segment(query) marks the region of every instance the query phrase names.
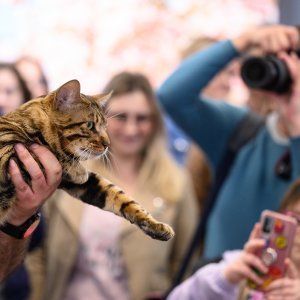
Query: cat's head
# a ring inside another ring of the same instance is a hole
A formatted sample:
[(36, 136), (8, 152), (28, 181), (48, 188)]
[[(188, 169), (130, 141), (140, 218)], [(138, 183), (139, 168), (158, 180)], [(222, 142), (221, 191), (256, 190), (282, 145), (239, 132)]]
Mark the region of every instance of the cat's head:
[(80, 83), (76, 80), (71, 80), (63, 85), (54, 92), (49, 95), (50, 101), (52, 120), (55, 124), (58, 130), (60, 142), (63, 150), (67, 155), (78, 157), (81, 160), (94, 159), (105, 153), (110, 143), (106, 130), (106, 118), (104, 114), (104, 107), (106, 102), (110, 97), (112, 93), (93, 96), (88, 96), (80, 93)]

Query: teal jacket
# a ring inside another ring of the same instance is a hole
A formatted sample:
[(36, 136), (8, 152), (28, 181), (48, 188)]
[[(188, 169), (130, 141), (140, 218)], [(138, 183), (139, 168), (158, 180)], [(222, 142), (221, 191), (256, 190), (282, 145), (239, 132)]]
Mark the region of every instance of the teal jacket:
[[(221, 255), (225, 250), (240, 249), (248, 238), (249, 234), (254, 223), (258, 221), (262, 210), (266, 209), (277, 210), (281, 199), (288, 186), (300, 175), (300, 138), (293, 139), (284, 144), (276, 142), (272, 137), (266, 124), (260, 130), (254, 139), (241, 148), (237, 156), (229, 174), (225, 180), (218, 195), (217, 201), (208, 221), (204, 253), (207, 258), (212, 258)], [(243, 117), (247, 112), (247, 108), (238, 108), (221, 101), (212, 101), (201, 97), (201, 91), (214, 76), (233, 59), (239, 55), (230, 41), (223, 41), (193, 55), (185, 60), (163, 84), (158, 91), (159, 100), (166, 111), (183, 131), (202, 148), (206, 154), (214, 171), (217, 169), (226, 150), (230, 136), (237, 127)], [(277, 176), (274, 171), (276, 163), (289, 148), (291, 152), (292, 166), (292, 173), (290, 179), (283, 179)]]

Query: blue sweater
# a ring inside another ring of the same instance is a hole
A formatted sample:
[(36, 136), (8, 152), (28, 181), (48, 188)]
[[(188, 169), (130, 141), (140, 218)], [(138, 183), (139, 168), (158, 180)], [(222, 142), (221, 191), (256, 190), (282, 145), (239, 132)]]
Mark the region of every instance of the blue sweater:
[[(277, 210), (281, 199), (288, 186), (300, 175), (300, 138), (291, 139), (290, 145), (276, 144), (266, 127), (264, 125), (255, 138), (242, 147), (238, 154), (230, 172), (225, 180), (221, 189), (215, 206), (208, 221), (204, 253), (205, 257), (212, 258), (221, 255), (225, 250), (240, 249), (248, 237), (254, 223), (258, 221), (261, 211), (265, 209)], [(230, 137), (247, 111), (245, 108), (238, 108), (221, 101), (210, 101), (201, 97), (200, 92), (214, 76), (233, 59), (237, 57), (238, 53), (230, 41), (222, 41), (186, 59), (164, 83), (158, 91), (158, 97), (163, 107), (174, 120), (205, 152), (214, 171), (218, 166), (226, 149)], [(274, 171), (276, 163), (288, 148), (290, 148), (292, 157), (292, 175), (288, 181), (278, 177)]]

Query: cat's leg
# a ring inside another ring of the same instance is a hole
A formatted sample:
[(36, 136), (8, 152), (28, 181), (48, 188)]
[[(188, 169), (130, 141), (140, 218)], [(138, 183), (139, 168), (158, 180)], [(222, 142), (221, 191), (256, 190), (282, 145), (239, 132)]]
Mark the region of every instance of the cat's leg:
[(63, 174), (63, 178), (66, 178), (66, 180), (74, 183), (79, 184), (85, 183), (88, 179), (88, 173), (84, 167), (79, 163), (64, 163), (62, 167), (64, 171)]
[(100, 208), (104, 210), (112, 212), (123, 217), (136, 225), (148, 235), (155, 239), (164, 240), (168, 240), (174, 236), (174, 231), (169, 225), (159, 222), (152, 217), (142, 206), (127, 195), (118, 187), (113, 184), (109, 181), (93, 173), (89, 173), (88, 179), (85, 183), (79, 184), (74, 183), (63, 180), (60, 186), (60, 188), (66, 191), (73, 196), (80, 199), (84, 202)]

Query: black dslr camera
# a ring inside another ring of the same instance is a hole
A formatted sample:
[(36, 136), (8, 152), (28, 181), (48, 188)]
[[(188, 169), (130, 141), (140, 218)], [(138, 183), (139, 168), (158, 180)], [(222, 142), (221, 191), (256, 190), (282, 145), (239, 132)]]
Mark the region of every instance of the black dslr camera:
[[(252, 88), (257, 89), (261, 89), (270, 91), (278, 93), (283, 93), (287, 92), (291, 84), (291, 79), (288, 68), (285, 62), (274, 55), (268, 55), (263, 57), (251, 56), (245, 59), (241, 67), (241, 76), (246, 85)], [(300, 49), (295, 52), (300, 58)]]

